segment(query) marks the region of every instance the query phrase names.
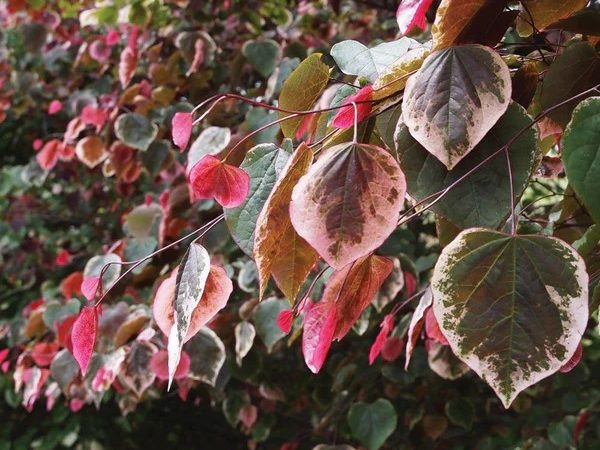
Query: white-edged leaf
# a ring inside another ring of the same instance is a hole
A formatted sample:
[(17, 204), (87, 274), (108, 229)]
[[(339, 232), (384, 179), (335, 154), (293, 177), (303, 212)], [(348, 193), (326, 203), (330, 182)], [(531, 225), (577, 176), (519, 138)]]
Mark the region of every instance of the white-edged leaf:
[(235, 342), (236, 360), (237, 364), (241, 366), (242, 360), (248, 353), (252, 347), (255, 338), (256, 332), (254, 327), (251, 322), (246, 321), (242, 321), (237, 324), (235, 328), (235, 334), (236, 344)]
[(411, 360), (415, 345), (423, 326), (424, 316), (427, 309), (433, 303), (433, 296), (431, 288), (427, 288), (421, 297), (417, 306), (414, 311), (409, 325), (406, 345), (405, 368), (407, 371)]
[(210, 270), (210, 257), (205, 248), (198, 244), (192, 243), (186, 252), (178, 269), (175, 291), (173, 325), (170, 331), (168, 341), (168, 355), (169, 389), (178, 365), (183, 345), (188, 332), (193, 311), (197, 306), (202, 296)]

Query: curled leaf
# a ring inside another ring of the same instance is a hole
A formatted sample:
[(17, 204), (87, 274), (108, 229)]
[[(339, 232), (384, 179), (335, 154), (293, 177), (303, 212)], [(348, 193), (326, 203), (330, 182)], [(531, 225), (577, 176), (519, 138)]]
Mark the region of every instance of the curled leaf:
[[(341, 110), (339, 109), (332, 122), (333, 126), (339, 128), (351, 128), (354, 124), (356, 115), (356, 123), (359, 123), (366, 119), (370, 113), (372, 108), (372, 105), (371, 101), (373, 96), (373, 87), (369, 84), (362, 88), (354, 94), (349, 96), (343, 101)], [(352, 103), (356, 103), (356, 111)]]

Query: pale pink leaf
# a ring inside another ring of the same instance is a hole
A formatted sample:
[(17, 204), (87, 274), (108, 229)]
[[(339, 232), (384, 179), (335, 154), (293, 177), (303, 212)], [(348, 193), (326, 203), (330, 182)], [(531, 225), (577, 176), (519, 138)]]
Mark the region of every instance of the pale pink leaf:
[(87, 278), (83, 279), (81, 286), (81, 291), (84, 296), (88, 301), (92, 301), (95, 297), (97, 292), (100, 280), (100, 276), (92, 276)]
[(276, 320), (279, 328), (283, 333), (288, 334), (291, 330), (293, 323), (293, 311), (288, 309), (289, 310), (284, 310), (280, 312), (277, 316)]
[(187, 147), (192, 132), (193, 118), (192, 113), (182, 112), (176, 112), (172, 119), (172, 138), (175, 145), (182, 151)]
[(433, 339), (443, 346), (449, 345), (448, 341), (442, 332), (440, 328), (436, 317), (435, 316), (433, 308), (429, 307), (425, 314), (425, 330), (428, 338)]
[[(169, 378), (168, 367), (168, 354), (167, 350), (160, 350), (152, 356), (150, 363), (150, 367), (158, 379), (162, 380), (166, 380)], [(184, 351), (182, 351), (178, 365), (174, 373), (174, 379), (178, 380), (185, 378), (189, 374), (191, 362), (188, 354)]]
[(239, 411), (238, 417), (244, 426), (248, 429), (252, 428), (255, 423), (257, 419), (258, 411), (257, 407), (251, 404), (245, 404)]
[(62, 103), (58, 100), (52, 100), (49, 105), (48, 108), (48, 115), (52, 115), (56, 114), (61, 111), (63, 107)]

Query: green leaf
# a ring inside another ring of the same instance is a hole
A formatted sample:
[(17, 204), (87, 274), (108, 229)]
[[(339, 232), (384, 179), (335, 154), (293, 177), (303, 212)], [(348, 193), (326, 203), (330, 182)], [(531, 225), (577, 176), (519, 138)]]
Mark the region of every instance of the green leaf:
[[(551, 64), (543, 80), (540, 99), (542, 109), (547, 109), (553, 107), (586, 90), (591, 88), (600, 83), (600, 58), (592, 46), (587, 42), (577, 42), (568, 46)], [(552, 111), (547, 116), (564, 128), (570, 120), (574, 109), (584, 97), (579, 97)], [(592, 96), (591, 92), (588, 96)]]
[(370, 404), (360, 402), (353, 404), (348, 413), (347, 419), (353, 436), (363, 444), (370, 450), (377, 450), (383, 445), (385, 441), (393, 432), (396, 428), (397, 422), (397, 414), (392, 404), (387, 399), (379, 399)]
[(261, 144), (249, 150), (240, 166), (250, 177), (250, 186), (248, 194), (244, 202), (238, 207), (224, 209), (226, 222), (233, 238), (238, 245), (247, 255), (252, 257), (255, 231), (257, 219), (263, 207), (290, 155), (288, 152), (273, 144)]
[(477, 228), (462, 231), (453, 242), (444, 248), (435, 267), (431, 283), (434, 295), (434, 313), (454, 353), (490, 385), (507, 409), (521, 391), (556, 372), (572, 357), (580, 341), (588, 320), (588, 278), (583, 260), (570, 246), (555, 238), (530, 235), (512, 236), (490, 230)]
[(210, 257), (205, 248), (198, 244), (192, 243), (183, 257), (177, 273), (174, 304), (173, 322), (168, 339), (168, 353), (169, 387), (171, 383), (180, 358), (182, 348), (189, 329), (193, 311), (198, 305), (202, 296), (210, 270)]
[(115, 133), (118, 139), (127, 145), (135, 149), (142, 151), (146, 151), (157, 135), (158, 131), (157, 125), (151, 122), (143, 115), (136, 113), (127, 113), (118, 117), (115, 123)]
[(256, 307), (253, 314), (253, 319), (257, 333), (266, 346), (269, 353), (272, 351), (274, 345), (286, 335), (279, 328), (276, 319), (278, 315), (281, 311), (289, 309), (289, 304), (286, 300), (274, 298), (269, 298), (259, 303)]
[(144, 165), (149, 172), (154, 177), (158, 174), (163, 164), (168, 158), (170, 150), (170, 144), (167, 140), (154, 141), (149, 147), (148, 150), (141, 154), (141, 159)]
[[(524, 128), (532, 124), (532, 120), (520, 105), (513, 103), (473, 151), (450, 171), (411, 136), (406, 126), (399, 124), (396, 136), (396, 145), (400, 160), (400, 165), (406, 176), (409, 194), (418, 201), (450, 186), (461, 177), (499, 149)], [(477, 226), (496, 228), (504, 222), (510, 213), (510, 180), (505, 152), (501, 152), (447, 192), (442, 199), (431, 208), (434, 212), (443, 216), (459, 228), (465, 228)], [(517, 201), (525, 187), (537, 162), (537, 131), (531, 127), (512, 143), (509, 149), (515, 198)]]
[(124, 226), (127, 233), (136, 238), (145, 238), (158, 233), (158, 226), (162, 213), (162, 209), (156, 202), (149, 205), (140, 205), (134, 208), (126, 217)]
[(395, 41), (382, 43), (370, 49), (358, 41), (352, 40), (343, 41), (334, 45), (331, 49), (331, 55), (342, 72), (348, 75), (356, 75), (367, 79), (373, 83), (381, 73), (405, 56), (409, 51), (422, 46), (420, 43), (407, 37), (403, 37)]
[(188, 153), (187, 165), (187, 169), (189, 172), (195, 164), (206, 155), (216, 155), (223, 151), (228, 145), (231, 139), (231, 132), (229, 128), (212, 126), (202, 131), (196, 140), (192, 144)]
[(446, 166), (450, 170), (478, 144), (507, 109), (511, 96), (511, 81), (509, 69), (500, 56), (490, 48), (479, 45), (462, 45), (436, 51), (426, 58), (419, 71), (408, 79), (404, 95), (403, 108), (403, 118), (413, 137)]
[(194, 380), (200, 381), (211, 386), (215, 386), (219, 374), (224, 364), (226, 356), (225, 347), (222, 341), (216, 333), (207, 327), (202, 327), (197, 334), (192, 337), (185, 345), (185, 350), (190, 357), (190, 372), (189, 377)]
[(247, 41), (242, 48), (242, 52), (254, 69), (258, 72), (265, 78), (269, 77), (276, 67), (276, 63), (280, 53), (279, 45), (274, 41), (270, 39), (267, 39), (263, 41)]
[[(283, 84), (279, 98), (279, 106), (283, 109), (295, 111), (305, 111), (310, 110), (325, 88), (329, 80), (329, 67), (321, 61), (321, 53), (313, 53), (302, 62), (290, 75)], [(298, 117), (281, 122), (281, 128), (285, 137), (294, 137), (296, 130), (302, 121), (304, 117)], [(284, 117), (290, 114), (281, 113), (280, 116)]]
[(445, 411), (448, 418), (453, 424), (463, 427), (467, 430), (471, 429), (474, 420), (475, 410), (471, 401), (465, 398), (455, 398), (446, 403), (445, 407)]
[(570, 184), (577, 195), (581, 198), (589, 213), (596, 223), (600, 225), (600, 97), (592, 97), (581, 102), (573, 112), (573, 117), (562, 137), (562, 155), (566, 173)]

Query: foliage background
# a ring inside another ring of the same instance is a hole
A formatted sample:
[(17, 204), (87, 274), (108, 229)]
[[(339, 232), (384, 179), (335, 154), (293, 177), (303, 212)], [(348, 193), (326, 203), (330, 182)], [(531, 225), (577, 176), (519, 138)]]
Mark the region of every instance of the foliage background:
[[(60, 283), (73, 271), (82, 269), (86, 261), (123, 237), (123, 216), (150, 195), (155, 202), (165, 190), (171, 192), (185, 180), (175, 169), (164, 177), (152, 176), (152, 166), (184, 161), (184, 156), (170, 148), (162, 161), (129, 154), (120, 173), (106, 178), (98, 166), (92, 170), (75, 159), (59, 163), (46, 174), (35, 160), (34, 140), (60, 136), (88, 99), (104, 97), (109, 104), (125, 94), (119, 83), (119, 57), (131, 25), (118, 25), (114, 14), (127, 5), (130, 9), (127, 19), (141, 30), (140, 57), (131, 85), (149, 79), (153, 92), (150, 99), (137, 99), (123, 109), (136, 109), (159, 125), (159, 138), (170, 139), (170, 117), (218, 91), (264, 98), (272, 70), (260, 73), (265, 64), (262, 55), (254, 65), (243, 49), (249, 41), (274, 40), (278, 52), (273, 65), (319, 51), (327, 54), (333, 43), (350, 38), (369, 44), (392, 40), (397, 35), (393, 1), (173, 1), (108, 1), (98, 23), (81, 29), (77, 15), (93, 3), (57, 1), (10, 1), (0, 5), (0, 78), (6, 79), (0, 91), (0, 220), (0, 347), (26, 348), (31, 341), (13, 342), (9, 330), (25, 323), (24, 307), (39, 298), (61, 300)], [(51, 448), (220, 448), (308, 449), (319, 444), (347, 443), (359, 447), (346, 418), (351, 403), (389, 398), (398, 414), (398, 426), (384, 448), (405, 449), (591, 449), (600, 448), (600, 421), (598, 417), (600, 355), (595, 326), (585, 338), (584, 361), (568, 374), (558, 374), (526, 391), (507, 412), (489, 389), (472, 372), (455, 381), (444, 380), (429, 369), (426, 350), (419, 344), (408, 372), (403, 369), (405, 359), (368, 365), (367, 356), (382, 316), (375, 311), (363, 336), (353, 334), (334, 346), (323, 372), (315, 377), (306, 370), (297, 342), (288, 349), (283, 339), (270, 354), (258, 340), (240, 368), (235, 367), (233, 327), (239, 320), (239, 307), (256, 293), (237, 286), (218, 329), (227, 349), (230, 381), (217, 389), (195, 386), (185, 402), (159, 385), (149, 389), (135, 410), (123, 416), (113, 391), (104, 396), (100, 409), (88, 404), (75, 414), (61, 398), (49, 413), (42, 398), (29, 413), (22, 407), (22, 393), (15, 394), (12, 371), (0, 375), (0, 449)], [(433, 217), (426, 215), (393, 235), (383, 248), (390, 254), (402, 254), (403, 265), (424, 282), (439, 252)], [(133, 304), (149, 302), (162, 266), (178, 261), (184, 249), (177, 247), (163, 254), (110, 300)], [(233, 141), (274, 117), (244, 104), (226, 101), (210, 117), (210, 125), (233, 128)], [(185, 200), (170, 198), (175, 213), (172, 239), (216, 216), (219, 208), (207, 201), (190, 208)], [(183, 32), (202, 31), (213, 37), (215, 48), (192, 74), (186, 75), (191, 60), (175, 39)], [(248, 260), (219, 226), (205, 239), (208, 247), (219, 254), (240, 283), (240, 269)], [(226, 401), (246, 391), (258, 409), (258, 422), (248, 428), (225, 419)], [(85, 47), (105, 35), (108, 29), (120, 29), (121, 41), (102, 63), (91, 57)], [(261, 384), (281, 390), (286, 400), (267, 400), (258, 391)], [(68, 266), (58, 267), (54, 258), (65, 247), (72, 256)], [(59, 114), (48, 115), (48, 104), (59, 98), (65, 107)], [(107, 143), (114, 139), (110, 125), (101, 130)], [(585, 419), (585, 428), (574, 437), (576, 425)], [(517, 44), (520, 38), (511, 30), (507, 39)], [(267, 133), (245, 147), (271, 139)], [(545, 184), (551, 189), (565, 189), (560, 182)], [(527, 54), (531, 49), (514, 48), (514, 54)], [(543, 207), (549, 212), (554, 199)], [(397, 298), (406, 298), (406, 288)]]

